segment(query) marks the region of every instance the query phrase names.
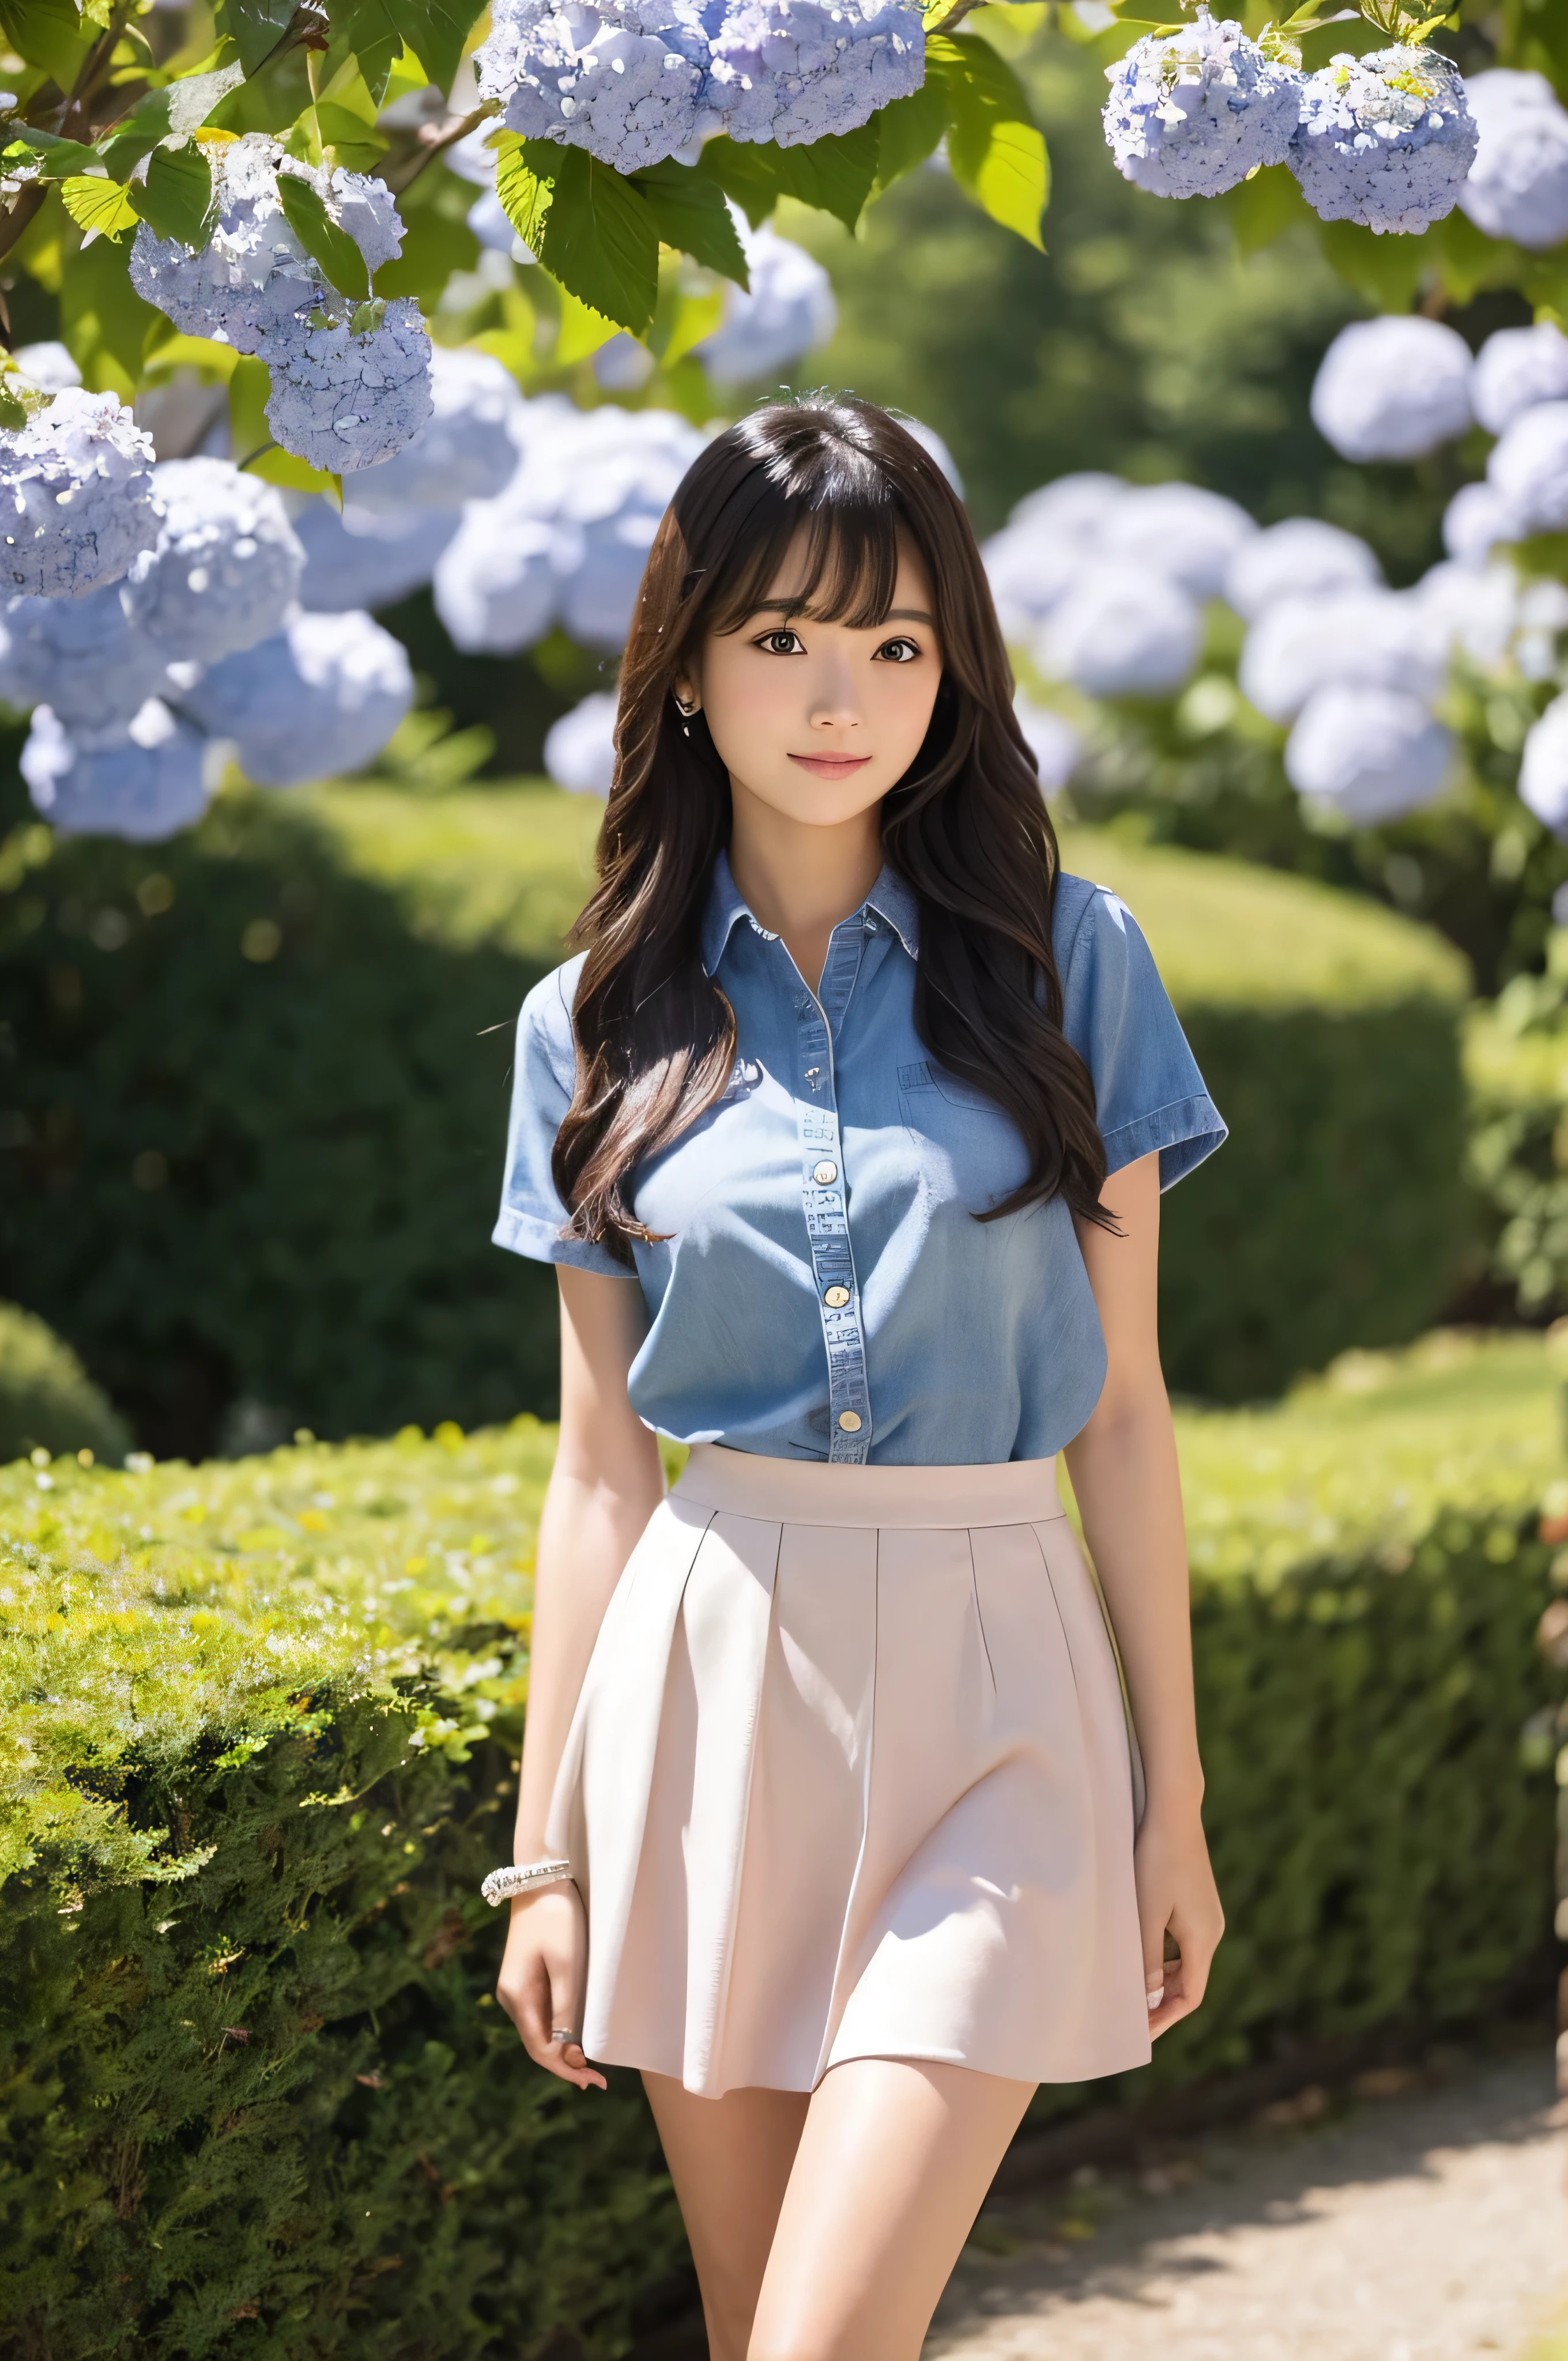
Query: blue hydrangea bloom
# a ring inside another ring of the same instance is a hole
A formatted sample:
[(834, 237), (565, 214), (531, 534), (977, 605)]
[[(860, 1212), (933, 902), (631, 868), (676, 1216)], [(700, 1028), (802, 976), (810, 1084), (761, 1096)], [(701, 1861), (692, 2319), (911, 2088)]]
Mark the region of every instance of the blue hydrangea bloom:
[(1200, 609), (1182, 588), (1144, 566), (1110, 563), (1090, 566), (1078, 575), (1044, 625), (1036, 644), (1036, 659), (1046, 675), (1069, 682), (1094, 697), (1164, 697), (1184, 685), (1194, 670), (1201, 649), (1202, 623)]
[(1530, 326), (1500, 329), (1486, 339), (1476, 357), (1471, 384), (1472, 403), (1477, 422), (1492, 434), (1501, 436), (1525, 411), (1543, 401), (1568, 399), (1568, 337), (1552, 322), (1543, 320)]
[(181, 702), (191, 717), (214, 738), (233, 741), (241, 769), (257, 785), (283, 788), (361, 769), (385, 745), (412, 704), (413, 687), (407, 654), (401, 644), (364, 612), (297, 614), (276, 636), (216, 665), (182, 696)]
[(781, 148), (845, 133), (866, 122), (880, 108), (921, 88), (926, 70), (922, 9), (911, 0), (740, 0), (726, 9), (713, 32), (706, 100), (729, 136), (740, 141), (774, 141)]
[(1472, 356), (1464, 340), (1453, 328), (1419, 314), (1392, 314), (1349, 324), (1335, 336), (1321, 365), (1310, 397), (1312, 419), (1321, 434), (1341, 456), (1358, 464), (1416, 459), (1464, 434), (1471, 423)]
[(695, 348), (713, 384), (723, 387), (749, 384), (776, 374), (832, 337), (839, 317), (828, 271), (801, 247), (778, 236), (767, 224), (752, 231), (738, 223), (748, 264), (749, 291), (729, 282), (724, 291), (725, 312), (720, 326)]
[(159, 690), (169, 653), (132, 627), (126, 613), (124, 586), (113, 583), (78, 598), (17, 596), (0, 608), (0, 699), (22, 710), (47, 704), (67, 730), (101, 730), (127, 725), (147, 700)]
[(1453, 752), (1453, 738), (1416, 696), (1379, 686), (1334, 684), (1319, 690), (1305, 707), (1287, 742), (1284, 765), (1293, 786), (1310, 801), (1329, 806), (1354, 823), (1376, 827), (1432, 802), (1442, 792)]
[(149, 699), (128, 725), (101, 731), (69, 730), (47, 704), (37, 708), (19, 764), (35, 808), (62, 834), (99, 833), (134, 842), (160, 842), (201, 818), (207, 801), (208, 752), (200, 733), (157, 699)]
[(297, 593), (305, 554), (290, 525), (280, 490), (224, 459), (199, 456), (162, 463), (156, 471), (155, 484), (167, 513), (157, 545), (134, 560), (125, 588), (125, 607), (137, 629), (161, 648), (163, 659), (209, 664), (276, 632)]
[(279, 445), (326, 472), (342, 473), (376, 467), (404, 448), (433, 413), (430, 337), (416, 299), (405, 297), (356, 308), (337, 300), (291, 319), (262, 338), (258, 350), (268, 365), (272, 387), (265, 415)]
[(1568, 400), (1536, 404), (1518, 417), (1490, 453), (1486, 478), (1517, 525), (1519, 536), (1568, 531)]
[(1382, 584), (1381, 567), (1368, 544), (1342, 528), (1313, 518), (1289, 518), (1252, 536), (1237, 549), (1224, 575), (1223, 594), (1229, 604), (1248, 621), (1255, 620), (1271, 606), (1288, 597), (1319, 597)]
[(1559, 838), (1568, 841), (1568, 695), (1562, 695), (1551, 702), (1526, 737), (1519, 784), (1519, 796), (1530, 810)]
[(1172, 198), (1215, 195), (1235, 186), (1259, 167), (1283, 162), (1299, 119), (1302, 77), (1294, 66), (1269, 55), (1234, 21), (1214, 22), (1203, 8), (1195, 25), (1144, 36), (1106, 74), (1113, 90), (1102, 116), (1107, 139), (1123, 176), (1151, 193)]
[(376, 609), (391, 605), (431, 582), (437, 560), (461, 526), (461, 508), (419, 509), (390, 514), (364, 509), (355, 500), (348, 487), (341, 513), (329, 498), (312, 498), (298, 510), (292, 523), (307, 557), (298, 597), (307, 609), (330, 612)]
[(135, 556), (157, 542), (163, 516), (153, 481), (154, 446), (115, 395), (67, 388), (17, 430), (0, 430), (0, 586), (15, 592), (45, 597), (79, 597), (124, 576)]
[(1486, 235), (1510, 240), (1536, 252), (1551, 248), (1568, 237), (1568, 115), (1544, 74), (1495, 68), (1468, 79), (1465, 89), (1479, 134), (1478, 152), (1458, 196), (1461, 208)]
[(1325, 220), (1348, 220), (1380, 233), (1419, 233), (1452, 210), (1475, 154), (1478, 136), (1457, 67), (1429, 47), (1397, 46), (1359, 58), (1341, 53), (1302, 84), (1300, 117), (1287, 159), (1310, 205)]
[(553, 725), (544, 741), (543, 756), (546, 774), (558, 786), (607, 797), (613, 783), (615, 760), (614, 731), (619, 700), (612, 695), (596, 691)]

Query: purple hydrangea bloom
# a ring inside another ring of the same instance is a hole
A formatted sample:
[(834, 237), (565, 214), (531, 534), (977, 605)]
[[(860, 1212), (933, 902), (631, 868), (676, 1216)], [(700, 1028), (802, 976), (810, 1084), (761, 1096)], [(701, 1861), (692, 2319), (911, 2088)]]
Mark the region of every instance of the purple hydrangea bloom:
[(137, 628), (162, 649), (163, 659), (210, 664), (276, 632), (297, 592), (305, 559), (278, 489), (223, 459), (196, 457), (162, 463), (154, 478), (167, 514), (156, 546), (133, 562), (124, 593), (127, 611)]
[(278, 635), (214, 666), (181, 698), (190, 716), (214, 738), (233, 741), (241, 769), (254, 784), (283, 788), (361, 769), (385, 745), (412, 704), (412, 679), (405, 649), (365, 612), (341, 614), (302, 613), (292, 619)]
[(1568, 238), (1568, 115), (1545, 76), (1533, 72), (1495, 68), (1468, 79), (1467, 98), (1479, 133), (1478, 151), (1457, 200), (1464, 213), (1488, 236), (1508, 239), (1532, 251), (1544, 251)]
[(69, 730), (47, 704), (37, 708), (19, 764), (35, 808), (63, 834), (97, 833), (137, 843), (162, 841), (202, 818), (207, 801), (208, 752), (199, 733), (157, 699), (148, 699), (128, 725), (100, 730)]
[(1418, 697), (1384, 687), (1334, 684), (1318, 690), (1302, 711), (1286, 745), (1285, 767), (1291, 783), (1307, 800), (1330, 807), (1355, 824), (1375, 827), (1433, 802), (1442, 790), (1453, 753), (1453, 738)]
[(1414, 314), (1392, 315), (1351, 324), (1336, 335), (1320, 367), (1311, 392), (1311, 416), (1320, 432), (1341, 456), (1357, 463), (1413, 460), (1465, 434), (1471, 423), (1472, 355), (1463, 337), (1448, 325)]
[(1430, 48), (1398, 46), (1357, 58), (1343, 53), (1304, 81), (1300, 117), (1287, 159), (1313, 209), (1325, 220), (1349, 220), (1380, 233), (1419, 233), (1451, 212), (1475, 154), (1478, 135), (1457, 67)]
[(163, 520), (152, 475), (153, 445), (115, 395), (67, 389), (17, 429), (0, 430), (0, 526), (5, 550), (0, 583), (13, 591), (46, 597), (79, 597), (124, 576), (136, 555), (155, 544)]
[(1214, 22), (1202, 8), (1195, 24), (1144, 36), (1106, 74), (1113, 90), (1102, 116), (1107, 139), (1122, 175), (1148, 192), (1166, 197), (1213, 196), (1235, 186), (1260, 167), (1283, 162), (1299, 119), (1302, 77), (1296, 67), (1268, 54), (1234, 21)]

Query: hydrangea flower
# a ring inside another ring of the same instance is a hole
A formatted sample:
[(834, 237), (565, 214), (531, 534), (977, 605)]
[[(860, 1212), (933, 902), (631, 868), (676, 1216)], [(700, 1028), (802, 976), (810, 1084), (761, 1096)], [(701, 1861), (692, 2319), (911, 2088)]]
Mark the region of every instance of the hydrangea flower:
[(1495, 446), (1487, 462), (1487, 480), (1517, 524), (1519, 536), (1568, 530), (1568, 400), (1537, 404), (1519, 417)]
[(461, 508), (411, 510), (392, 516), (365, 510), (351, 497), (345, 497), (342, 514), (328, 499), (311, 497), (299, 510), (292, 522), (306, 560), (298, 595), (306, 609), (330, 612), (380, 609), (392, 605), (431, 582), (437, 561), (460, 527)]
[(1142, 567), (1106, 562), (1082, 569), (1041, 631), (1034, 650), (1042, 670), (1098, 697), (1157, 697), (1172, 693), (1190, 676), (1201, 647), (1202, 625), (1199, 608), (1179, 586)]
[(1257, 167), (1283, 162), (1299, 115), (1301, 76), (1294, 67), (1269, 56), (1232, 20), (1214, 23), (1204, 7), (1193, 26), (1145, 35), (1106, 74), (1113, 92), (1102, 115), (1107, 139), (1122, 175), (1149, 193), (1174, 198), (1218, 194), (1240, 183)]
[(1451, 560), (1433, 565), (1414, 587), (1411, 596), (1419, 602), (1429, 626), (1451, 650), (1462, 652), (1483, 668), (1494, 668), (1508, 655), (1521, 617), (1519, 583), (1512, 568), (1505, 564), (1479, 569)]
[(432, 414), (411, 441), (391, 457), (359, 474), (353, 493), (358, 509), (391, 515), (411, 509), (445, 509), (497, 495), (510, 478), (519, 462), (518, 428), (523, 400), (509, 369), (489, 352), (432, 346), (430, 351)]
[(127, 726), (94, 731), (68, 730), (47, 704), (37, 708), (19, 764), (35, 808), (63, 834), (100, 833), (133, 842), (160, 842), (202, 818), (207, 800), (208, 752), (199, 733), (157, 699), (148, 699)]
[(152, 475), (153, 445), (115, 395), (66, 388), (17, 430), (0, 430), (0, 525), (5, 541), (0, 582), (13, 591), (46, 597), (78, 597), (122, 577), (138, 553), (154, 545), (163, 521)]
[(729, 282), (725, 287), (725, 312), (720, 326), (694, 349), (713, 384), (721, 387), (742, 385), (774, 375), (833, 336), (839, 320), (828, 271), (802, 247), (784, 238), (764, 224), (759, 230), (740, 229), (750, 280), (750, 291)]
[(358, 770), (383, 747), (411, 706), (413, 686), (407, 653), (401, 644), (363, 611), (335, 615), (303, 613), (294, 616), (279, 634), (212, 667), (181, 699), (189, 715), (214, 738), (233, 741), (241, 770), (257, 785), (285, 787)]
[(436, 564), (434, 580), (436, 609), (455, 644), (468, 652), (508, 653), (543, 636), (557, 619), (576, 639), (609, 649), (620, 649), (629, 631), (649, 545), (677, 484), (702, 446), (701, 434), (670, 412), (629, 412), (609, 405), (584, 414), (564, 402), (528, 403), (521, 424), (525, 454), (516, 474), (496, 500), (470, 504), (458, 533)]
[(1470, 78), (1465, 90), (1479, 135), (1478, 151), (1457, 200), (1466, 215), (1488, 236), (1508, 239), (1533, 251), (1543, 251), (1568, 238), (1568, 115), (1546, 77), (1537, 72), (1494, 69)]
[(430, 337), (415, 298), (355, 307), (335, 300), (331, 310), (318, 308), (264, 336), (259, 348), (272, 379), (266, 418), (280, 446), (325, 471), (340, 473), (375, 467), (401, 450), (432, 415)]
[(1239, 545), (1228, 565), (1223, 588), (1225, 599), (1245, 620), (1252, 621), (1280, 599), (1292, 597), (1315, 598), (1381, 585), (1382, 576), (1377, 558), (1366, 543), (1353, 533), (1314, 518), (1292, 518), (1255, 533)]
[(1412, 460), (1466, 433), (1472, 422), (1470, 386), (1473, 363), (1469, 348), (1456, 330), (1420, 315), (1388, 315), (1347, 325), (1332, 340), (1319, 368), (1310, 397), (1310, 414), (1321, 434), (1342, 456), (1357, 463)]
[(1309, 202), (1323, 220), (1350, 220), (1378, 233), (1419, 233), (1451, 212), (1475, 153), (1478, 136), (1457, 67), (1429, 47), (1397, 46), (1358, 59), (1343, 53), (1303, 82), (1299, 120), (1287, 159)]
[(708, 45), (696, 16), (668, 0), (494, 0), (489, 35), (476, 53), (481, 96), (504, 103), (506, 126), (522, 135), (576, 145), (623, 173), (656, 163), (688, 147), (702, 127)]
[(40, 390), (51, 396), (82, 384), (81, 369), (67, 347), (58, 341), (49, 340), (18, 346), (13, 354), (12, 359), (17, 373)]
[(740, 140), (773, 140), (784, 148), (852, 129), (891, 101), (920, 88), (925, 68), (923, 21), (916, 0), (495, 0), (491, 33), (477, 52), (481, 94), (503, 103), (507, 126), (523, 134), (578, 145), (623, 173), (690, 150), (700, 138), (719, 129)]
[(217, 221), (207, 246), (192, 250), (177, 240), (159, 239), (145, 222), (138, 228), (130, 257), (130, 275), (137, 291), (189, 335), (227, 341), (242, 353), (256, 354), (268, 335), (283, 328), (300, 311), (322, 300), (326, 291), (321, 272), (290, 227), (276, 188), (280, 170), (308, 181), (322, 197), (331, 218), (353, 237), (371, 272), (400, 253), (403, 229), (389, 189), (367, 175), (310, 167), (286, 155), (280, 143), (263, 134), (251, 134), (206, 150), (214, 173)]
[(1543, 321), (1533, 325), (1497, 331), (1483, 344), (1474, 364), (1470, 395), (1476, 420), (1489, 434), (1501, 436), (1523, 412), (1543, 401), (1568, 398), (1568, 339), (1553, 323)]
[(1006, 525), (984, 544), (981, 553), (1003, 634), (1010, 640), (1025, 639), (1049, 615), (1094, 554), (1100, 526), (1128, 489), (1123, 479), (1107, 474), (1086, 471), (1062, 477), (1027, 495), (1012, 511)]
[(122, 585), (110, 584), (77, 598), (14, 596), (0, 609), (0, 698), (20, 709), (47, 704), (66, 729), (93, 730), (124, 727), (161, 686), (168, 653), (134, 629), (127, 619)]
[(1550, 703), (1525, 739), (1518, 791), (1527, 808), (1561, 840), (1568, 840), (1568, 695), (1562, 695)]
[(738, 141), (772, 141), (784, 148), (847, 132), (867, 122), (882, 107), (921, 88), (925, 73), (925, 26), (917, 0), (739, 0), (724, 8), (713, 35), (705, 100), (722, 129)]
[(1201, 600), (1220, 595), (1230, 562), (1258, 532), (1255, 522), (1237, 503), (1220, 494), (1180, 481), (1149, 487), (1129, 486), (1105, 514), (1097, 542), (1108, 558), (1155, 571)]
[(1064, 718), (1049, 708), (1041, 707), (1020, 695), (1014, 698), (1014, 714), (1036, 759), (1042, 793), (1050, 796), (1067, 785), (1083, 752), (1081, 736)]
[(1238, 672), (1238, 685), (1254, 708), (1277, 723), (1291, 721), (1318, 689), (1335, 685), (1396, 689), (1414, 697), (1431, 698), (1441, 687), (1447, 654), (1440, 638), (1427, 628), (1418, 600), (1372, 588), (1314, 598), (1292, 598), (1269, 605), (1246, 634)]
[(134, 560), (124, 592), (126, 610), (138, 630), (161, 647), (163, 658), (210, 664), (276, 632), (296, 594), (305, 558), (277, 489), (222, 460), (201, 456), (162, 463), (154, 478), (167, 514), (156, 547)]
[(1516, 580), (1517, 620), (1509, 652), (1519, 671), (1526, 679), (1543, 681), (1554, 676), (1558, 669), (1560, 639), (1568, 628), (1568, 587), (1552, 577), (1539, 577), (1520, 585)]
[(1483, 566), (1494, 546), (1520, 538), (1516, 521), (1491, 484), (1484, 481), (1464, 485), (1448, 504), (1442, 523), (1443, 544), (1451, 557), (1467, 567)]
[(1453, 739), (1418, 697), (1387, 687), (1334, 684), (1320, 689), (1308, 703), (1291, 732), (1285, 752), (1285, 768), (1291, 783), (1307, 800), (1331, 807), (1355, 824), (1376, 827), (1434, 801), (1443, 787), (1453, 751)]
[(613, 783), (615, 762), (614, 731), (619, 700), (611, 694), (592, 693), (554, 724), (546, 735), (543, 747), (544, 767), (549, 777), (557, 785), (571, 791), (608, 796)]
[(949, 486), (960, 500), (965, 498), (964, 485), (952, 454), (942, 437), (930, 426), (900, 412), (894, 412), (893, 415), (932, 460)]

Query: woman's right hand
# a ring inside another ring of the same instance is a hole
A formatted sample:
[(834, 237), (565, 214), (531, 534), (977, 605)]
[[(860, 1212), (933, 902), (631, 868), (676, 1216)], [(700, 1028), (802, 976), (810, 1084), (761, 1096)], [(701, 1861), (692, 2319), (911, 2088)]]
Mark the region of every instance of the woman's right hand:
[[(548, 2071), (579, 2088), (608, 2088), (604, 2076), (587, 2065), (578, 2037), (586, 1984), (587, 1930), (583, 1903), (575, 1884), (564, 1884), (512, 1898), (510, 1923), (498, 1985), (498, 1999), (517, 2029), (530, 2057)], [(568, 2029), (575, 2037), (564, 2042), (552, 2037)]]

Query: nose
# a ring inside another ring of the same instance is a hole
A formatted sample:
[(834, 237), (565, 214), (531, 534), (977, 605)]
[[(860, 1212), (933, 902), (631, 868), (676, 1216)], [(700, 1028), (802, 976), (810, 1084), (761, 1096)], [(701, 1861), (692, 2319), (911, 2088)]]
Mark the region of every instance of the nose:
[(813, 730), (854, 729), (863, 719), (852, 664), (836, 651), (827, 653), (813, 681), (808, 720)]

